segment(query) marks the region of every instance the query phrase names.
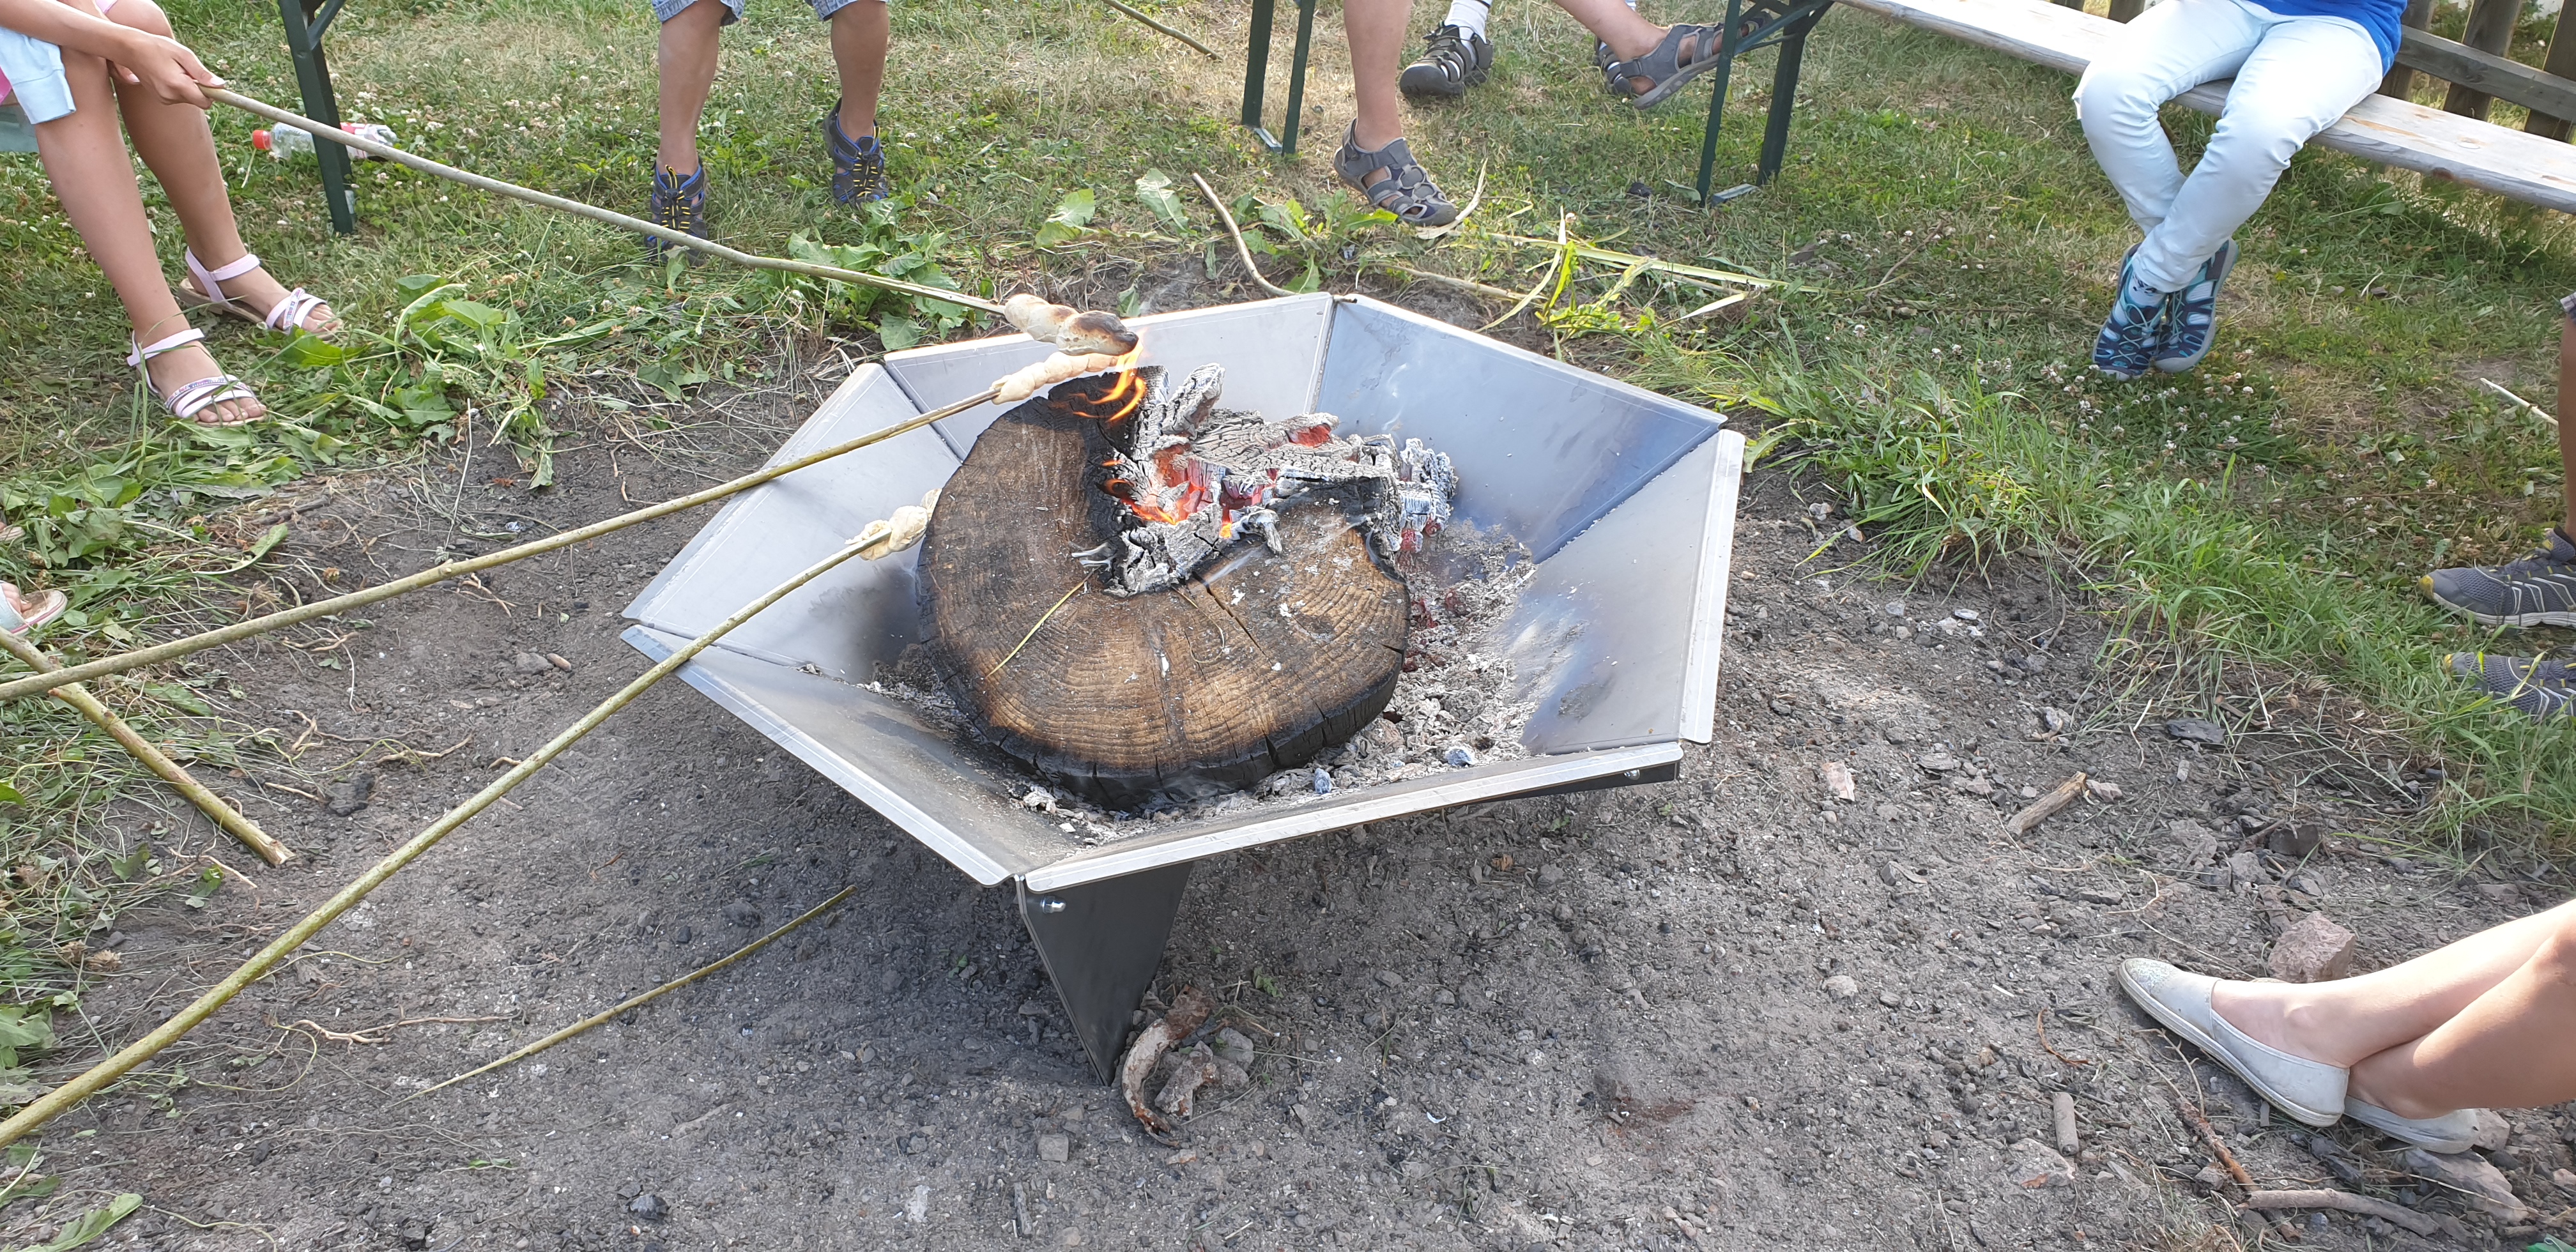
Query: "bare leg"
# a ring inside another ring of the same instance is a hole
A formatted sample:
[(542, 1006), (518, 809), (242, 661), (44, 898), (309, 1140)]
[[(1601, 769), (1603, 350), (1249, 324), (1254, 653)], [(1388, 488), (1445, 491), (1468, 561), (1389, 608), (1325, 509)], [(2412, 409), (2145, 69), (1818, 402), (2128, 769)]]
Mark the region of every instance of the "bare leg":
[[(2221, 981), (2212, 992), (2213, 1009), (2256, 1040), (2306, 1058), (2344, 1066), (2437, 1032), (2476, 1001), (2511, 978), (2558, 936), (2576, 930), (2576, 900), (2547, 911), (2487, 930), (2393, 967), (2361, 976), (2324, 983), (2292, 984)], [(2570, 1073), (2576, 1073), (2576, 1055), (2571, 1056)]]
[(839, 118), (842, 132), (854, 140), (875, 133), (877, 107), (890, 44), (890, 5), (882, 0), (856, 0), (833, 12), (829, 20), (830, 40), (841, 83)]
[[(143, 85), (118, 83), (118, 101), (135, 151), (152, 170), (184, 227), (190, 249), (211, 271), (237, 260), (250, 251), (239, 234), (205, 112), (185, 104), (165, 104)], [(224, 282), (225, 293), (264, 317), (287, 290), (263, 269)], [(163, 12), (149, 0), (118, 0), (106, 14), (112, 22), (167, 37), (174, 33)], [(324, 308), (307, 315), (303, 328), (318, 334), (330, 334), (339, 324)]]
[(722, 0), (699, 0), (662, 25), (659, 40), (659, 166), (685, 178), (701, 166), (696, 139), (698, 126), (718, 64), (718, 32), (728, 11)]
[(2356, 1097), (2408, 1117), (2431, 1117), (2462, 1108), (2540, 1108), (2576, 1098), (2576, 1051), (2565, 1046), (2576, 1030), (2576, 919), (2561, 908), (2541, 917), (2561, 916), (2561, 926), (2547, 935), (2525, 963), (2430, 1033), (2369, 1056), (2352, 1068), (2351, 1089)]
[[(115, 95), (104, 60), (65, 48), (61, 53), (75, 106), (73, 114), (34, 126), (41, 159), (72, 224), (122, 302), (138, 342), (147, 344), (184, 330), (187, 325), (164, 277), (123, 138), (118, 132)], [(202, 345), (189, 345), (157, 357), (146, 366), (163, 395), (186, 383), (221, 373)], [(216, 422), (245, 422), (266, 412), (255, 399), (221, 401), (201, 412), (201, 419)]]
[[(1357, 102), (1356, 140), (1361, 148), (1374, 151), (1403, 137), (1398, 78), (1408, 36), (1411, 8), (1410, 0), (1345, 0), (1345, 33), (1351, 52)], [(1378, 170), (1366, 181), (1373, 183), (1388, 176), (1385, 170)]]
[(1620, 59), (1632, 59), (1650, 52), (1661, 40), (1668, 29), (1648, 22), (1621, 0), (1557, 0), (1558, 5), (1610, 47)]

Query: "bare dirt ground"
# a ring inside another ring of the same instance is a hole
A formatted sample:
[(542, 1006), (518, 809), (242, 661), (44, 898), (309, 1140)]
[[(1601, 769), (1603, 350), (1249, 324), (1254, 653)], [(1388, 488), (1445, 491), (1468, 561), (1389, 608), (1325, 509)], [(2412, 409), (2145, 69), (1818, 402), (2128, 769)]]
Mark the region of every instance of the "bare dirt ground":
[[(1005, 892), (983, 890), (680, 683), (662, 686), (411, 869), (142, 1077), (53, 1124), (41, 1144), (64, 1192), (0, 1214), (11, 1247), (117, 1190), (149, 1200), (102, 1245), (162, 1249), (1201, 1248), (2220, 1248), (2262, 1237), (2174, 1113), (2177, 1098), (2203, 1110), (2262, 1186), (2359, 1185), (2458, 1220), (2429, 1240), (2338, 1214), (2299, 1228), (2319, 1248), (2491, 1247), (2564, 1206), (2547, 1177), (2571, 1161), (2561, 1112), (2513, 1113), (2508, 1141), (2486, 1155), (2537, 1214), (2490, 1217), (2412, 1174), (2403, 1152), (2347, 1125), (2312, 1140), (2147, 1027), (2109, 982), (2117, 958), (2146, 952), (2219, 973), (2261, 974), (2275, 927), (2320, 908), (2357, 932), (2365, 969), (2563, 898), (2557, 870), (2487, 857), (2473, 875), (2384, 855), (2346, 834), (2298, 861), (2251, 850), (2247, 829), (2278, 816), (2368, 835), (2405, 803), (2309, 743), (2255, 738), (2197, 747), (2102, 692), (2095, 610), (2025, 569), (1914, 589), (1854, 578), (1850, 542), (1820, 558), (1801, 485), (1767, 470), (1750, 481), (1740, 525), (1717, 742), (1689, 753), (1679, 782), (1386, 822), (1200, 865), (1169, 948), (1156, 1002), (1195, 982), (1258, 1047), (1248, 1085), (1214, 1093), (1171, 1149), (1145, 1139), (1072, 1042)], [(198, 657), (235, 690), (228, 717), (281, 729), (298, 767), (236, 784), (257, 816), (306, 855), (193, 909), (176, 902), (120, 917), (109, 940), (127, 971), (88, 1000), (90, 1041), (131, 1039), (370, 862), (644, 668), (618, 637), (620, 608), (708, 516), (683, 515), (277, 641)], [(506, 466), (316, 485), (270, 503), (294, 528), (290, 557), (353, 586), (670, 495), (752, 464), (813, 406), (810, 392), (739, 397), (704, 430), (643, 441), (593, 420), (549, 493), (490, 483)], [(402, 1097), (727, 952), (849, 884), (847, 905), (750, 961), (517, 1067), (404, 1104)], [(2117, 787), (2013, 839), (2002, 819), (2079, 770)], [(155, 847), (241, 857), (203, 830), (161, 828)], [(2083, 1145), (2057, 1155), (2050, 1097), (2070, 1094)], [(1849, 769), (1852, 798), (1837, 798), (1825, 765)]]

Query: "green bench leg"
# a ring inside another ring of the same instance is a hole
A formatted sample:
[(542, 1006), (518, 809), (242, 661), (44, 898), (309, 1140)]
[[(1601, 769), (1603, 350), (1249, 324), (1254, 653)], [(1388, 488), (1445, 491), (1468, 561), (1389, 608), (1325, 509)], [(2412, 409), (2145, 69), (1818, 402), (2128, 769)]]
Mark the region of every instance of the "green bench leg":
[(1803, 49), (1807, 34), (1824, 12), (1821, 8), (1791, 25), (1782, 41), (1776, 64), (1771, 102), (1757, 172), (1756, 184), (1765, 184), (1778, 174), (1784, 162), (1793, 110), (1802, 67)]
[[(336, 2), (317, 22), (308, 15), (301, 0), (277, 0), (286, 39), (296, 71), (305, 116), (330, 126), (340, 125), (340, 116), (321, 42), (321, 33), (337, 10)], [(314, 146), (329, 213), (335, 232), (345, 235), (354, 234), (356, 226), (350, 186), (350, 163), (346, 147), (317, 139)]]
[(1275, 136), (1264, 126), (1263, 109), (1271, 36), (1274, 23), (1276, 0), (1254, 0), (1247, 52), (1247, 67), (1240, 120), (1269, 151), (1280, 156), (1294, 155), (1301, 122), (1305, 81), (1311, 53), (1312, 28), (1318, 0), (1294, 0), (1299, 10), (1298, 23), (1286, 103), (1286, 113), (1279, 135)]
[[(1714, 85), (1704, 132), (1696, 190), (1700, 205), (1711, 203), (1713, 171), (1724, 108), (1730, 90), (1733, 65), (1738, 56), (1776, 41), (1780, 48), (1757, 173), (1757, 185), (1772, 180), (1784, 163), (1789, 131), (1802, 64), (1805, 38), (1832, 3), (1824, 0), (1800, 11), (1795, 9), (1774, 25), (1767, 26), (1745, 46), (1732, 43), (1713, 75)], [(1725, 30), (1741, 32), (1743, 19), (1743, 0), (1729, 0)]]

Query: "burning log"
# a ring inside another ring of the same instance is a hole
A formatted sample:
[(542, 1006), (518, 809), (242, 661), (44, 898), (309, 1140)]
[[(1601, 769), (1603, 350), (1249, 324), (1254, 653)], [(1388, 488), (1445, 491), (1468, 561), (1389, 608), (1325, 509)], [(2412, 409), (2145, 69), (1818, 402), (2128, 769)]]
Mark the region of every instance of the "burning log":
[(1222, 372), (1210, 366), (1173, 387), (1153, 367), (1067, 382), (1006, 412), (985, 431), (940, 496), (917, 565), (935, 667), (975, 731), (1061, 789), (1115, 810), (1202, 799), (1302, 764), (1368, 725), (1392, 697), (1406, 647), (1408, 592), (1391, 556), (1446, 516), (1447, 460), (1424, 447), (1335, 438), (1328, 414), (1274, 422), (1217, 407)]

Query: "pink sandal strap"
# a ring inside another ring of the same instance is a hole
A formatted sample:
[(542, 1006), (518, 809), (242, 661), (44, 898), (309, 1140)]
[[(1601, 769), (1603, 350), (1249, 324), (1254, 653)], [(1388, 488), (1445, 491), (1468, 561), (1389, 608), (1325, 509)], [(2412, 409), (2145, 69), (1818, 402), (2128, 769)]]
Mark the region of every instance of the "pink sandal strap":
[(169, 351), (204, 339), (205, 335), (202, 329), (191, 327), (147, 346), (136, 346), (126, 359), (126, 365), (140, 369), (150, 360)]
[(315, 310), (328, 307), (326, 301), (299, 287), (290, 291), (273, 306), (263, 324), (269, 329), (283, 332), (301, 329), (307, 317)]
[(221, 267), (209, 270), (191, 251), (185, 252), (185, 265), (191, 276), (196, 279), (202, 295), (212, 304), (229, 307), (233, 302), (220, 285), (225, 281), (243, 276), (260, 268), (262, 260), (254, 253), (246, 253), (240, 258)]
[(198, 413), (213, 405), (232, 400), (257, 400), (241, 378), (228, 374), (219, 374), (181, 385), (162, 400), (173, 416), (184, 421), (194, 421)]

